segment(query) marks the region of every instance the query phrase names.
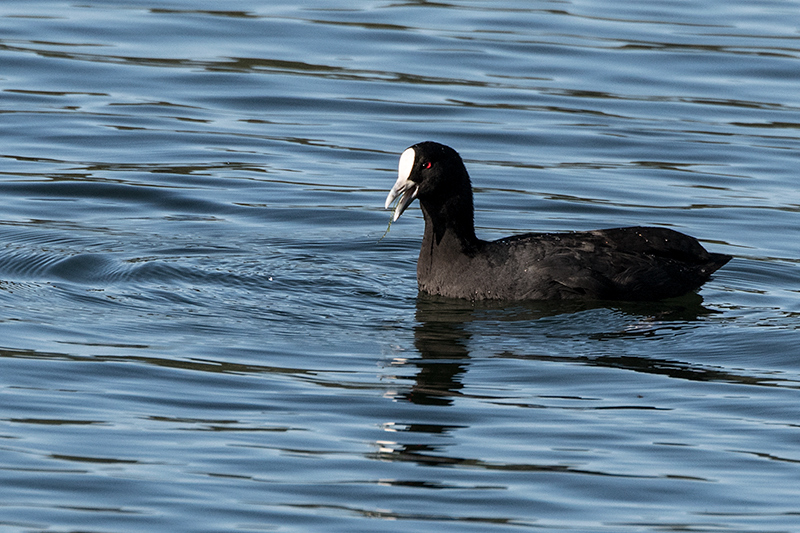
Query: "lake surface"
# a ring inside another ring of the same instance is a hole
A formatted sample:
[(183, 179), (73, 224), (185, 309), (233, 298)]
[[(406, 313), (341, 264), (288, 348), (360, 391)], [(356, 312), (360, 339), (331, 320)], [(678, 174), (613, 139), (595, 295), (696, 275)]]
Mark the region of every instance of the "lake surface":
[[(4, 0), (0, 13), (0, 530), (12, 532), (228, 532), (474, 532), (529, 531), (609, 532), (798, 532), (800, 524), (800, 1), (468, 1), (153, 2)], [(708, 249), (735, 256), (697, 295), (655, 304), (477, 304), (417, 296), (415, 268), (423, 224), (415, 205), (384, 235), (391, 214), (383, 209), (401, 151), (430, 138), (460, 151), (474, 179), (477, 233), (487, 240), (526, 231), (578, 230), (640, 224), (670, 227), (698, 237)]]

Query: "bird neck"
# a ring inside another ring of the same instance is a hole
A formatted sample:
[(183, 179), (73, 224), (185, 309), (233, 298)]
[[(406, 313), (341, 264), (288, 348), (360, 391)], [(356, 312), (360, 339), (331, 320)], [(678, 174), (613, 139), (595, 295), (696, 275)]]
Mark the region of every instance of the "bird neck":
[(469, 185), (459, 194), (450, 196), (441, 201), (427, 200), (421, 203), (425, 224), (423, 243), (431, 247), (448, 246), (457, 246), (463, 251), (475, 248), (479, 242), (476, 236), (474, 226), (474, 211), (471, 187)]

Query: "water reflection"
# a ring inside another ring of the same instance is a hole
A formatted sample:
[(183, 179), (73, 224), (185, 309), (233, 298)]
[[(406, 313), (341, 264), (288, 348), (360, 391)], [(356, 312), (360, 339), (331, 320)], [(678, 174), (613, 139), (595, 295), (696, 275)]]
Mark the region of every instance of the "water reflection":
[[(659, 302), (606, 303), (600, 302), (531, 302), (509, 306), (497, 303), (474, 303), (422, 295), (417, 300), (414, 344), (420, 355), (419, 359), (404, 359), (399, 364), (417, 367), (413, 384), (408, 391), (396, 394), (395, 399), (421, 405), (448, 406), (462, 393), (462, 381), (470, 362), (470, 342), (476, 331), (486, 330), (503, 338), (503, 346), (492, 357), (574, 363), (667, 376), (681, 380), (736, 383), (765, 386), (799, 387), (795, 382), (778, 378), (749, 375), (677, 359), (653, 357), (651, 348), (640, 344), (622, 344), (618, 353), (609, 353), (606, 343), (652, 339), (668, 342), (720, 312), (704, 306), (702, 295), (690, 294), (680, 298)], [(535, 344), (563, 338), (588, 341), (586, 352), (564, 354)], [(530, 350), (507, 348), (509, 344), (513, 346), (533, 346)], [(536, 322), (544, 319), (550, 319), (544, 327)], [(581, 325), (601, 322), (596, 328)]]
[[(458, 432), (469, 428), (469, 424), (458, 425), (464, 415), (453, 405), (459, 398), (483, 400), (472, 389), (465, 390), (464, 379), (473, 357), (471, 350), (479, 350), (481, 359), (486, 357), (485, 337), (498, 335), (497, 350), (488, 357), (577, 364), (665, 376), (682, 380), (735, 383), (754, 386), (797, 388), (797, 382), (773, 376), (756, 376), (676, 359), (653, 357), (649, 339), (670, 343), (684, 332), (695, 328), (717, 312), (704, 306), (702, 296), (694, 294), (678, 299), (653, 303), (536, 302), (511, 306), (499, 304), (480, 304), (421, 295), (417, 300), (414, 343), (420, 357), (396, 360), (396, 364), (415, 368), (413, 383), (406, 391), (393, 394), (392, 399), (417, 406), (405, 418), (382, 424), (386, 439), (377, 441), (374, 459), (417, 463), (425, 465), (460, 465), (492, 470), (565, 472), (599, 476), (629, 476), (618, 472), (587, 469), (577, 464), (550, 464), (546, 462), (485, 461), (479, 458), (460, 456), (452, 451), (459, 441)], [(614, 409), (661, 410), (659, 406), (635, 404), (613, 405), (603, 402), (594, 402), (590, 405), (569, 408), (585, 411)], [(532, 404), (529, 398), (512, 399), (504, 397), (502, 404), (543, 409), (564, 409), (562, 404), (550, 404), (541, 397)], [(568, 337), (567, 346), (585, 345), (585, 352), (561, 352), (547, 343), (562, 337)], [(593, 320), (601, 324), (590, 327)]]
[[(612, 319), (609, 331), (578, 330), (567, 334), (595, 341), (616, 339), (653, 337), (681, 331), (704, 317), (716, 312), (703, 306), (703, 298), (696, 293), (678, 299), (653, 303), (616, 303), (609, 305), (599, 302), (531, 302), (509, 306), (498, 303), (473, 303), (421, 295), (417, 301), (414, 343), (421, 358), (406, 360), (403, 364), (417, 366), (414, 384), (407, 392), (397, 395), (399, 399), (422, 405), (450, 405), (463, 388), (462, 379), (467, 370), (470, 357), (469, 345), (474, 331), (468, 326), (473, 323), (482, 326), (489, 324), (516, 324), (508, 334), (512, 337), (520, 324), (531, 323), (546, 318), (564, 317), (548, 326), (552, 331), (538, 329), (544, 339), (570, 323), (571, 318), (586, 312), (612, 313), (622, 317), (622, 321)], [(505, 350), (496, 355), (502, 357), (562, 360), (660, 374), (669, 373), (668, 369), (675, 370), (671, 376), (682, 378), (690, 374), (695, 380), (705, 375), (708, 380), (730, 379), (719, 372), (695, 369), (692, 364), (643, 357), (629, 356), (610, 357), (592, 353), (563, 355), (550, 353), (533, 355)]]
[(462, 387), (461, 378), (466, 370), (469, 353), (468, 346), (471, 334), (464, 326), (474, 319), (474, 308), (463, 302), (436, 299), (420, 296), (417, 301), (416, 318), (417, 324), (414, 329), (414, 343), (422, 358), (406, 362), (418, 367), (415, 382), (411, 389), (399, 397), (416, 404), (427, 405), (451, 405), (453, 396), (458, 394)]

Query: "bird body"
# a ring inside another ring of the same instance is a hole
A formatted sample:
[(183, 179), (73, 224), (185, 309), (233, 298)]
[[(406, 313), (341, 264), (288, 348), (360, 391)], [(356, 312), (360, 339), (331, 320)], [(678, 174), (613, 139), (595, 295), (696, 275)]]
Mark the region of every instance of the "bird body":
[(668, 228), (648, 227), (629, 227), (580, 232), (523, 234), (492, 241), (480, 240), (475, 233), (471, 181), (460, 156), (452, 148), (433, 142), (423, 142), (409, 148), (401, 155), (397, 181), (386, 199), (386, 208), (399, 198), (393, 217), (395, 221), (414, 199), (419, 199), (426, 223), (417, 268), (417, 278), (420, 291), (453, 298), (509, 300), (597, 299), (620, 300), (657, 300), (681, 295), (697, 289), (718, 269), (730, 260), (730, 256), (706, 251), (696, 239)]

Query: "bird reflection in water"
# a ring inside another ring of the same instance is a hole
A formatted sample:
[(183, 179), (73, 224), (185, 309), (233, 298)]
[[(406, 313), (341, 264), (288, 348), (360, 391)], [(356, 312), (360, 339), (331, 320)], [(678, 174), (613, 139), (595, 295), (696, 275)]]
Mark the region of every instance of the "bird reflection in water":
[[(394, 400), (420, 406), (407, 419), (383, 423), (387, 438), (376, 442), (379, 460), (412, 461), (422, 464), (475, 464), (477, 460), (448, 456), (444, 450), (457, 444), (455, 436), (459, 430), (468, 427), (442, 413), (460, 397), (476, 398), (474, 394), (465, 393), (463, 380), (470, 363), (470, 344), (474, 336), (490, 323), (493, 330), (508, 323), (508, 338), (524, 332), (525, 339), (505, 345), (530, 345), (532, 349), (520, 354), (507, 349), (499, 349), (493, 357), (576, 363), (693, 380), (753, 383), (753, 376), (740, 376), (696, 363), (629, 353), (627, 349), (614, 353), (558, 353), (552, 349), (535, 350), (536, 338), (546, 342), (559, 327), (570, 330), (556, 336), (579, 337), (607, 350), (609, 345), (602, 341), (651, 339), (655, 337), (674, 335), (682, 329), (696, 327), (696, 322), (715, 312), (702, 306), (702, 296), (693, 293), (678, 299), (653, 303), (587, 302), (534, 302), (511, 306), (495, 303), (479, 303), (420, 294), (417, 300), (414, 345), (420, 357), (396, 359), (393, 364), (415, 368), (412, 386), (387, 396)], [(526, 470), (552, 470), (557, 465), (532, 464), (518, 466)], [(610, 319), (600, 326), (582, 328), (581, 323), (591, 324), (593, 317)], [(536, 323), (545, 318), (555, 318), (546, 324)], [(437, 420), (447, 420), (450, 424), (438, 424)], [(571, 467), (558, 465), (559, 471)]]
[(414, 329), (414, 343), (422, 358), (407, 362), (419, 368), (414, 384), (409, 391), (400, 395), (400, 398), (420, 405), (450, 405), (463, 387), (461, 379), (465, 371), (469, 357), (468, 345), (471, 335), (464, 326), (474, 319), (474, 308), (467, 303), (460, 301), (448, 301), (440, 298), (420, 296), (417, 303), (416, 318), (416, 325)]

